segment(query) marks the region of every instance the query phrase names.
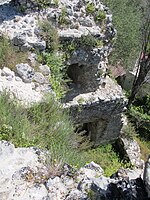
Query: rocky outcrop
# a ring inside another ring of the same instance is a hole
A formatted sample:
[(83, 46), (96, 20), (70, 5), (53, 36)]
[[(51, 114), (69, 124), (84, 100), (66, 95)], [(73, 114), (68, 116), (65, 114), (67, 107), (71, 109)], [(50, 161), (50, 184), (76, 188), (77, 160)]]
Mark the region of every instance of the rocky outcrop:
[[(101, 167), (93, 162), (90, 163), (78, 170), (76, 170), (67, 164), (64, 165), (61, 171), (62, 172), (55, 176), (55, 168), (50, 166), (51, 164), (50, 162), (47, 166), (45, 161), (47, 156), (48, 152), (44, 152), (39, 149), (35, 148), (15, 148), (11, 143), (4, 141), (0, 141), (0, 199), (3, 200), (52, 200), (78, 200), (85, 199), (83, 200), (99, 199), (110, 200), (115, 199), (124, 200), (122, 199), (135, 200), (141, 200), (146, 199), (147, 195), (142, 179), (140, 177), (140, 173), (136, 171), (130, 170), (119, 169), (117, 173), (113, 174), (111, 178), (106, 177), (103, 175), (103, 171)], [(148, 187), (149, 174), (146, 174), (146, 182)]]
[[(86, 127), (87, 134), (96, 145), (113, 141), (119, 136), (122, 125), (122, 113), (125, 109), (126, 101), (121, 89), (117, 84), (108, 77), (107, 58), (112, 48), (114, 39), (116, 35), (116, 31), (113, 26), (111, 13), (107, 7), (97, 0), (95, 1), (83, 1), (79, 0), (67, 1), (64, 0), (58, 1), (57, 6), (55, 1), (51, 1), (48, 8), (38, 11), (39, 7), (36, 2), (31, 0), (24, 1), (16, 0), (14, 8), (13, 4), (7, 5), (0, 7), (0, 19), (1, 17), (0, 30), (1, 34), (7, 35), (10, 38), (14, 45), (18, 46), (20, 50), (24, 51), (37, 49), (39, 51), (45, 50), (46, 46), (46, 42), (41, 37), (41, 29), (38, 24), (39, 20), (48, 20), (56, 29), (61, 42), (65, 46), (67, 55), (66, 64), (68, 68), (67, 72), (72, 82), (69, 86), (69, 91), (64, 101), (64, 107), (69, 108), (71, 111), (74, 121), (78, 124), (80, 123), (82, 127)], [(26, 75), (24, 69), (30, 67), (25, 64), (22, 64), (23, 73), (19, 70), (20, 64), (17, 65), (18, 71), (18, 75), (20, 75), (24, 82), (31, 82), (32, 77), (34, 72)], [(43, 75), (36, 73), (33, 79), (43, 85), (44, 79)], [(18, 11), (20, 7), (24, 8), (22, 13)], [(9, 9), (9, 16), (7, 14)]]
[(144, 162), (141, 158), (141, 153), (140, 148), (137, 142), (137, 141), (132, 138), (130, 138), (120, 137), (116, 142), (117, 152), (120, 152), (121, 158), (124, 158), (131, 163), (131, 165), (135, 167), (140, 168), (142, 169), (144, 164)]
[[(29, 105), (33, 103), (42, 101), (44, 94), (49, 93), (47, 92), (54, 94), (54, 93), (51, 88), (51, 86), (49, 82), (49, 79), (46, 74), (46, 76), (44, 76), (45, 73), (44, 68), (46, 71), (46, 66), (40, 66), (38, 71), (42, 71), (40, 72), (34, 72), (33, 68), (27, 64), (25, 64), (21, 63), (16, 66), (16, 72), (11, 71), (10, 69), (5, 67), (2, 69), (0, 69), (0, 92), (5, 92), (3, 91), (9, 92), (12, 97), (14, 97), (24, 104)], [(47, 72), (49, 71), (47, 68)], [(40, 73), (43, 72), (44, 74)]]

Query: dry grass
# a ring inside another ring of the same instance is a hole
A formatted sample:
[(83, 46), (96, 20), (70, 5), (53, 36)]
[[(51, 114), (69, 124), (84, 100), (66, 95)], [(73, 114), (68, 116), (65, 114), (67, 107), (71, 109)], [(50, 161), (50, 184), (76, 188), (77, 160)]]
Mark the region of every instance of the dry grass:
[(7, 67), (11, 69), (12, 70), (14, 70), (16, 65), (16, 64), (20, 63), (24, 63), (27, 62), (28, 54), (27, 52), (22, 52), (19, 50), (14, 46), (13, 46), (9, 40), (5, 38), (1, 37), (0, 38), (0, 68)]
[(147, 161), (148, 156), (150, 153), (150, 142), (149, 141), (145, 141), (137, 137), (135, 138), (138, 143), (140, 147), (142, 156), (140, 157), (145, 161)]

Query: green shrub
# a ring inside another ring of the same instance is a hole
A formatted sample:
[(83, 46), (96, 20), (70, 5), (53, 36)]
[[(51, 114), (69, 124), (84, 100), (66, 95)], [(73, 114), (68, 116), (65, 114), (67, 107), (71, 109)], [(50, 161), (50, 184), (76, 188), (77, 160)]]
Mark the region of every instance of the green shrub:
[(59, 48), (59, 39), (58, 34), (56, 29), (49, 21), (45, 20), (46, 21), (39, 22), (39, 25), (41, 29), (41, 36), (46, 42), (46, 47), (48, 51), (53, 52), (58, 50)]
[(16, 64), (20, 63), (27, 62), (28, 53), (18, 51), (11, 43), (9, 40), (3, 37), (0, 37), (0, 68), (3, 68), (4, 66), (9, 68), (13, 70), (15, 69)]
[(61, 99), (63, 97), (67, 90), (67, 86), (66, 84), (69, 80), (67, 76), (66, 70), (67, 70), (66, 66), (64, 64), (63, 56), (58, 54), (54, 54), (46, 53), (45, 56), (46, 64), (50, 67), (51, 71), (50, 81), (53, 89), (56, 94), (57, 99)]
[(18, 11), (22, 13), (25, 13), (26, 9), (27, 9), (26, 6), (22, 5), (21, 4), (18, 8)]
[(95, 11), (95, 7), (94, 3), (88, 3), (86, 6), (86, 10), (87, 14), (94, 14)]
[(96, 20), (97, 21), (103, 22), (106, 18), (106, 14), (105, 11), (101, 10), (100, 10), (96, 12), (96, 18), (95, 16)]
[(90, 34), (88, 35), (82, 35), (80, 39), (79, 38), (78, 43), (79, 47), (90, 48), (91, 48), (91, 49), (95, 47), (99, 47), (103, 45), (102, 41), (94, 37), (94, 36)]
[(128, 113), (131, 121), (134, 123), (137, 133), (144, 139), (149, 140), (150, 138), (150, 95), (148, 95), (142, 98), (137, 98), (136, 100), (130, 109)]
[(65, 6), (64, 5), (61, 9), (61, 15), (59, 17), (59, 23), (62, 25), (67, 25), (68, 23), (68, 21), (66, 19), (67, 14), (67, 10)]
[(43, 9), (48, 7), (50, 5), (51, 1), (52, 0), (34, 0), (38, 3), (39, 9)]

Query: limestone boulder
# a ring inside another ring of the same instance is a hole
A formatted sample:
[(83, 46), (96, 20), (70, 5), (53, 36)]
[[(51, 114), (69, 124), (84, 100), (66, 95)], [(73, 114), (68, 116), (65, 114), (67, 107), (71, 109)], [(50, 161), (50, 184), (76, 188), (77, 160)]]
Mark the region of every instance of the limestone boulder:
[(30, 66), (27, 64), (19, 63), (21, 64), (17, 64), (16, 67), (16, 74), (19, 74), (17, 75), (21, 77), (19, 78), (23, 78), (21, 79), (26, 83), (31, 83), (32, 80), (34, 75), (34, 69)]

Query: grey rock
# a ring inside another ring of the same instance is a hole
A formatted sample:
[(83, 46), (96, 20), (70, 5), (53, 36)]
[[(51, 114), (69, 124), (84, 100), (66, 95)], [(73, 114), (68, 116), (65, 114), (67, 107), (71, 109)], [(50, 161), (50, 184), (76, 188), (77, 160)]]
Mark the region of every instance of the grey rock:
[(25, 83), (31, 83), (32, 80), (34, 75), (34, 69), (30, 66), (27, 64), (20, 63), (22, 64), (17, 64), (16, 67), (16, 73), (22, 78)]
[(13, 79), (14, 78), (10, 75), (11, 76), (7, 76), (6, 78), (8, 81), (12, 81)]
[(17, 31), (14, 35), (13, 40), (14, 45), (19, 46), (24, 45), (26, 42), (26, 34), (23, 32), (21, 32), (17, 33)]
[(146, 161), (145, 166), (143, 178), (146, 188), (148, 195), (149, 199), (150, 197), (150, 157), (149, 155), (147, 162)]
[[(46, 42), (44, 41), (35, 41), (37, 42), (33, 43), (33, 47), (36, 49), (40, 51), (44, 51), (46, 48)], [(30, 43), (29, 42), (29, 44), (30, 44)]]
[(45, 76), (51, 75), (50, 74), (50, 67), (49, 67), (46, 65), (40, 65), (39, 67), (39, 71)]
[(33, 77), (33, 81), (37, 81), (35, 82), (42, 84), (45, 82), (45, 78), (43, 74), (39, 72), (35, 72), (34, 76)]
[(12, 0), (0, 0), (0, 5), (7, 4)]
[(87, 200), (88, 198), (88, 196), (77, 189), (73, 189), (69, 194), (66, 199), (67, 200)]
[(10, 68), (4, 67), (1, 71), (1, 75), (3, 76), (7, 76), (11, 77), (9, 76), (14, 77), (15, 73), (14, 75), (14, 72), (9, 69)]
[(35, 53), (31, 53), (28, 58), (29, 61), (32, 67), (33, 65), (35, 67), (37, 63), (37, 55)]
[(25, 52), (31, 50), (32, 48), (32, 46), (27, 43), (23, 44), (21, 47), (21, 51)]
[(17, 81), (22, 81), (22, 79), (20, 77), (16, 76), (15, 79)]
[(132, 165), (138, 168), (143, 168), (144, 162), (141, 158), (141, 153), (140, 148), (137, 142), (133, 139), (128, 138), (120, 137), (118, 141), (117, 142), (118, 147), (123, 155), (124, 155), (128, 158)]

